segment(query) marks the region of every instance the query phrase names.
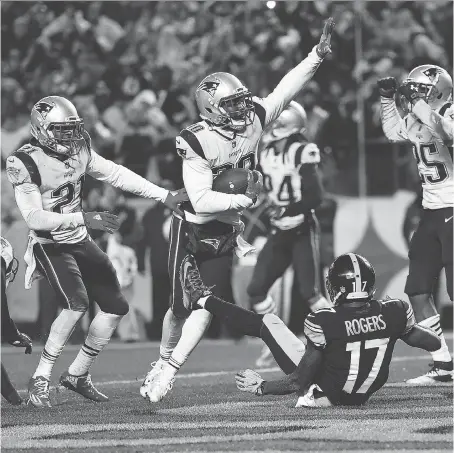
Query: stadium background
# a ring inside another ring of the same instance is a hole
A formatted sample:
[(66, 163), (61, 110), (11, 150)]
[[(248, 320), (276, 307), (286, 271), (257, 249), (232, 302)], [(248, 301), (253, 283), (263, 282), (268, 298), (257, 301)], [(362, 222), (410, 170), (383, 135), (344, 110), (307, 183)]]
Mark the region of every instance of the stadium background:
[[(182, 187), (179, 159), (174, 150), (173, 139), (178, 131), (198, 119), (192, 94), (199, 81), (210, 71), (229, 71), (241, 78), (255, 95), (266, 96), (285, 73), (302, 59), (318, 41), (324, 18), (333, 15), (337, 23), (333, 40), (333, 55), (326, 59), (309, 85), (296, 99), (308, 110), (308, 134), (322, 149), (322, 166), (328, 197), (319, 212), (323, 228), (323, 262), (328, 265), (333, 256), (350, 250), (367, 256), (377, 269), (379, 293), (401, 297), (407, 270), (407, 240), (418, 220), (418, 176), (408, 145), (390, 145), (383, 138), (379, 120), (379, 102), (376, 79), (391, 75), (401, 80), (413, 66), (428, 62), (452, 69), (452, 2), (334, 2), (319, 0), (312, 2), (48, 2), (2, 2), (2, 84), (1, 103), (2, 139), (2, 233), (13, 245), (20, 259), (25, 249), (27, 230), (14, 203), (13, 192), (4, 174), (5, 158), (29, 139), (29, 110), (39, 98), (51, 94), (67, 96), (75, 103), (99, 153), (168, 188)], [(123, 322), (118, 334), (124, 341), (159, 337), (161, 318), (166, 309), (168, 289), (166, 271), (169, 212), (150, 202), (129, 197), (90, 180), (85, 187), (85, 207), (109, 209), (119, 214), (123, 222), (117, 239), (96, 238), (116, 262), (133, 309)], [(24, 264), (8, 292), (12, 317), (37, 339), (44, 340), (56, 309), (54, 298), (44, 280), (27, 292), (23, 288)], [(300, 308), (292, 296), (292, 271), (287, 272), (285, 283), (276, 285), (276, 295), (284, 301), (282, 312), (298, 331)], [(233, 291), (239, 303), (244, 303), (244, 287), (254, 259), (237, 263), (232, 273)], [(256, 211), (246, 215), (250, 237), (259, 246), (264, 229)], [(438, 297), (439, 306), (447, 306), (447, 296), (442, 289)], [(209, 332), (212, 337), (223, 333), (216, 323)], [(122, 247), (131, 247), (136, 255), (129, 256)], [(449, 310), (443, 321), (453, 322)], [(79, 342), (81, 331), (72, 338)]]

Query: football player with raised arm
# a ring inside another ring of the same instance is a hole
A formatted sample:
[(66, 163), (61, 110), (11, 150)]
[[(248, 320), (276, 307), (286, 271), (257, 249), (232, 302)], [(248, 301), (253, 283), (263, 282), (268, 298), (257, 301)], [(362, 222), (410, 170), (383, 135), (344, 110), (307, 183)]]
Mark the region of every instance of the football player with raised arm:
[[(248, 286), (247, 291), (252, 309), (258, 314), (275, 313), (277, 308), (269, 291), (277, 279), (282, 276), (289, 265), (293, 266), (302, 302), (312, 311), (331, 306), (320, 290), (320, 275), (319, 226), (314, 211), (321, 203), (323, 198), (323, 189), (322, 180), (318, 167), (320, 160), (320, 151), (315, 143), (310, 143), (304, 135), (307, 118), (304, 108), (293, 100), (271, 126), (263, 138), (259, 147), (258, 158), (259, 170), (263, 174), (264, 188), (268, 199), (264, 202), (269, 205), (266, 211), (270, 218), (271, 229), (267, 241), (258, 255), (252, 278)], [(269, 349), (265, 346), (260, 356), (256, 362), (256, 366), (267, 366), (272, 358)]]
[(159, 361), (153, 364), (140, 389), (141, 395), (153, 402), (160, 401), (171, 388), (176, 374), (203, 336), (213, 317), (206, 309), (191, 313), (185, 308), (181, 280), (189, 269), (182, 267), (183, 259), (189, 254), (195, 255), (205, 281), (218, 293), (230, 283), (230, 273), (228, 269), (214, 273), (210, 271), (214, 261), (222, 256), (232, 257), (235, 249), (237, 254), (246, 254), (248, 244), (239, 236), (242, 230), (241, 212), (252, 205), (260, 187), (251, 184), (246, 195), (221, 193), (212, 190), (213, 178), (224, 170), (234, 168), (254, 169), (256, 165), (256, 153), (259, 141), (265, 128), (275, 120), (312, 77), (329, 51), (334, 22), (330, 17), (325, 24), (320, 41), (306, 58), (285, 76), (270, 95), (262, 99), (254, 96), (236, 77), (228, 73), (218, 72), (204, 78), (196, 90), (195, 97), (202, 121), (184, 129), (176, 139), (176, 148), (183, 161), (183, 177), (190, 201), (185, 208), (185, 219), (173, 217), (169, 258), (169, 272), (172, 283), (170, 307), (164, 319)]
[(6, 167), (7, 177), (14, 187), (15, 198), (22, 215), (30, 230), (29, 240), (25, 260), (27, 265), (25, 286), (29, 287), (37, 273), (46, 277), (58, 296), (63, 309), (53, 323), (38, 366), (30, 380), (28, 404), (38, 407), (50, 407), (49, 384), (52, 369), (77, 323), (88, 308), (89, 300), (96, 301), (101, 309), (90, 325), (85, 343), (74, 361), (60, 379), (60, 384), (94, 401), (103, 402), (109, 399), (93, 386), (89, 372), (91, 364), (109, 341), (122, 317), (128, 312), (128, 304), (121, 292), (114, 269), (106, 254), (100, 250), (88, 234), (87, 227), (111, 233), (119, 227), (118, 217), (106, 212), (83, 212), (81, 207), (83, 184), (86, 174), (142, 197), (158, 200), (181, 214), (178, 204), (188, 199), (183, 189), (175, 194), (155, 185), (127, 169), (101, 157), (92, 149), (90, 138), (84, 129), (84, 124), (73, 104), (65, 98), (57, 96), (48, 96), (36, 103), (31, 112), (31, 141), (7, 158)]
[[(270, 349), (277, 363), (286, 375), (278, 380), (266, 381), (255, 371), (247, 370), (237, 373), (236, 382), (239, 390), (257, 395), (281, 395), (295, 393), (299, 396), (296, 407), (325, 407), (335, 405), (362, 405), (386, 383), (395, 342), (400, 339), (411, 346), (433, 351), (440, 347), (440, 338), (429, 329), (416, 324), (411, 304), (399, 299), (374, 300), (373, 296), (375, 291), (375, 271), (369, 262), (360, 255), (349, 253), (339, 256), (330, 266), (327, 277), (327, 289), (333, 302), (333, 307), (320, 309), (308, 315), (303, 323), (307, 346), (289, 330), (280, 318), (273, 314), (260, 315), (223, 301), (212, 294), (202, 281), (195, 262), (191, 263), (191, 270), (184, 282), (184, 288), (189, 306), (193, 309), (203, 308), (246, 335), (261, 338)], [(188, 256), (185, 261), (194, 261), (193, 257)]]
[[(31, 354), (32, 350), (32, 342), (29, 336), (19, 331), (10, 316), (7, 299), (6, 289), (10, 283), (14, 280), (18, 269), (18, 262), (14, 255), (13, 249), (10, 243), (4, 238), (0, 236), (1, 254), (1, 338), (13, 346), (25, 348), (25, 354)], [(23, 401), (11, 382), (5, 368), (2, 363), (1, 368), (1, 394), (8, 402), (14, 405), (20, 405)]]
[(414, 68), (399, 88), (401, 104), (407, 113), (403, 119), (400, 115), (395, 104), (395, 95), (397, 91), (397, 81), (392, 77), (380, 79), (378, 83), (381, 99), (381, 117), (384, 134), (391, 141), (410, 141), (413, 145), (413, 150), (422, 184), (423, 196), (421, 221), (411, 240), (409, 250), (409, 270), (405, 290), (414, 309), (416, 320), (421, 326), (429, 327), (439, 335), (441, 342), (441, 348), (432, 352), (433, 366), (427, 373), (406, 382), (410, 384), (430, 385), (453, 380), (453, 362), (440, 325), (440, 317), (433, 302), (433, 295), (440, 272), (445, 269), (448, 295), (453, 301), (453, 208), (454, 198), (453, 145), (454, 111), (452, 104), (452, 77), (443, 69), (434, 65), (425, 65)]

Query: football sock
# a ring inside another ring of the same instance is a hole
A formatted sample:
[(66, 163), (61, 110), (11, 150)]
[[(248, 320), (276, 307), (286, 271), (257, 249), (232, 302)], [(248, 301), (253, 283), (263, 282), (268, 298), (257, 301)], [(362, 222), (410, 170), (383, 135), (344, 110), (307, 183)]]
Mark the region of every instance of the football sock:
[(108, 343), (119, 323), (122, 318), (122, 315), (107, 313), (100, 310), (91, 323), (88, 332), (86, 339), (74, 361), (69, 367), (68, 371), (71, 375), (80, 376), (86, 373), (98, 355)]
[(174, 315), (171, 309), (169, 309), (166, 314), (163, 321), (162, 335), (160, 347), (160, 358), (157, 363), (157, 365), (161, 365), (168, 362), (180, 338), (182, 333), (182, 329), (186, 319), (179, 318)]
[(230, 325), (242, 333), (249, 336), (260, 338), (260, 332), (262, 325), (263, 316), (237, 306), (222, 300), (214, 296), (209, 296), (206, 298), (201, 298), (197, 303), (214, 315), (219, 317), (222, 321)]
[(212, 314), (205, 310), (196, 310), (190, 314), (183, 326), (180, 339), (171, 356), (168, 363), (174, 370), (175, 375), (181, 366), (185, 363), (189, 356), (203, 337), (211, 322), (212, 318)]
[(83, 316), (84, 312), (63, 309), (54, 321), (51, 327), (49, 335), (41, 355), (40, 361), (33, 377), (42, 376), (49, 379), (55, 362), (61, 353), (66, 343), (70, 337), (77, 323)]
[(452, 358), (449, 351), (447, 344), (442, 331), (440, 323), (440, 315), (438, 314), (425, 319), (418, 324), (423, 327), (430, 328), (440, 338), (441, 342), (441, 348), (431, 353), (432, 357), (434, 361), (445, 362), (451, 362)]

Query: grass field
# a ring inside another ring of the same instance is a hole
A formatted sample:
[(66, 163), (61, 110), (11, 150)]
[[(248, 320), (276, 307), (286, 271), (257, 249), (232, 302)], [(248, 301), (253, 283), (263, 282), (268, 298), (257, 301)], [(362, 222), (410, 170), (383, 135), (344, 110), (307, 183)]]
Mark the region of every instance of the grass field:
[[(405, 379), (425, 371), (431, 358), (422, 351), (413, 349), (400, 342), (396, 346), (389, 382), (366, 406), (354, 408), (295, 409), (296, 396), (260, 398), (237, 391), (234, 382), (235, 371), (252, 367), (262, 345), (257, 341), (203, 341), (179, 375), (172, 392), (160, 403), (152, 405), (140, 397), (138, 390), (151, 361), (157, 358), (158, 348), (156, 343), (126, 345), (113, 343), (103, 352), (92, 369), (93, 380), (110, 398), (109, 403), (95, 404), (69, 391), (50, 390), (54, 408), (38, 410), (30, 407), (12, 407), (3, 402), (1, 412), (2, 433), (1, 446), (3, 450), (35, 453), (54, 452), (175, 452), (254, 451), (259, 452), (310, 451), (314, 452), (353, 451), (357, 452), (384, 451), (402, 452), (419, 451), (440, 452), (453, 450), (452, 386), (424, 387), (409, 387), (402, 384)], [(37, 347), (30, 358), (12, 347), (3, 347), (2, 360), (17, 388), (24, 389), (37, 363), (41, 349)], [(74, 358), (79, 348), (68, 346), (54, 369), (54, 383)], [(277, 368), (262, 371), (266, 379), (277, 375)]]

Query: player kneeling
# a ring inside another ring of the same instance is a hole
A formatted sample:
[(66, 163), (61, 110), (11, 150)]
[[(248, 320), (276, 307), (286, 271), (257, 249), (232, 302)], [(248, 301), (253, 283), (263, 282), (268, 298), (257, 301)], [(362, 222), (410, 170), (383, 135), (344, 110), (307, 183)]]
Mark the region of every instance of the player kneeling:
[(237, 386), (240, 390), (258, 395), (279, 395), (297, 393), (299, 397), (296, 406), (321, 407), (336, 405), (362, 405), (387, 382), (394, 345), (399, 338), (409, 345), (431, 351), (440, 348), (440, 339), (429, 330), (415, 324), (414, 314), (410, 303), (399, 299), (375, 300), (373, 296), (375, 291), (375, 271), (369, 262), (360, 255), (349, 253), (338, 257), (330, 267), (327, 278), (327, 288), (334, 303), (333, 308), (323, 308), (308, 315), (304, 323), (304, 333), (307, 340), (307, 346), (293, 334), (277, 316), (272, 314), (259, 315), (216, 298), (203, 283), (194, 260), (188, 256), (188, 276), (182, 284), (189, 303), (192, 309), (204, 308), (247, 335), (261, 338), (269, 347), (276, 361), (287, 376), (275, 381), (266, 381), (252, 369), (236, 374)]

